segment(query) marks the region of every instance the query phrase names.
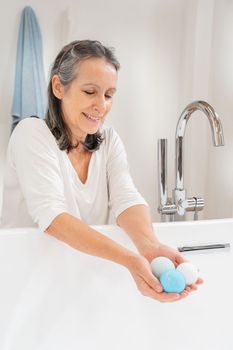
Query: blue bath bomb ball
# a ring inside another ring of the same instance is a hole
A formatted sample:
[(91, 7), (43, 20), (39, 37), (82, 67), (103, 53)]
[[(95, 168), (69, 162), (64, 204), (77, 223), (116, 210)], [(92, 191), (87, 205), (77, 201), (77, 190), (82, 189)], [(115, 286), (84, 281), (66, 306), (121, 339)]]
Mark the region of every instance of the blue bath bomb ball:
[(173, 269), (172, 269), (164, 272), (160, 277), (160, 282), (162, 286), (164, 291), (168, 293), (180, 293), (184, 290), (186, 285), (185, 278), (182, 273), (177, 270)]

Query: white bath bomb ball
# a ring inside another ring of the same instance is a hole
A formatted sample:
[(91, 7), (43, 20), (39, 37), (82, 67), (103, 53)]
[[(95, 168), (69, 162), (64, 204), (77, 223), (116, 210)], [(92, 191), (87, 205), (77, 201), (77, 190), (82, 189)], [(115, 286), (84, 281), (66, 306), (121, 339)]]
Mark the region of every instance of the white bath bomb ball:
[(156, 257), (156, 258), (152, 260), (151, 265), (152, 271), (154, 275), (158, 278), (160, 278), (161, 274), (168, 270), (175, 269), (175, 265), (174, 264), (170, 259), (166, 257), (160, 256), (161, 257)]
[(196, 266), (191, 263), (187, 262), (184, 262), (177, 266), (177, 270), (181, 272), (184, 276), (185, 277), (186, 285), (190, 285), (196, 282), (199, 276), (198, 269)]

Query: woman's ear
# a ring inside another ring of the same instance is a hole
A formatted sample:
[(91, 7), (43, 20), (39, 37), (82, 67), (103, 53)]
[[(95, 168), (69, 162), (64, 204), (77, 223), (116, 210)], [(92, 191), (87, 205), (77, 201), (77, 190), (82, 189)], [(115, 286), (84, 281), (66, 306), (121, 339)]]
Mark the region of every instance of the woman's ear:
[(53, 93), (58, 99), (62, 99), (63, 93), (63, 87), (61, 83), (58, 75), (54, 75), (52, 78), (51, 82), (52, 84), (52, 89)]

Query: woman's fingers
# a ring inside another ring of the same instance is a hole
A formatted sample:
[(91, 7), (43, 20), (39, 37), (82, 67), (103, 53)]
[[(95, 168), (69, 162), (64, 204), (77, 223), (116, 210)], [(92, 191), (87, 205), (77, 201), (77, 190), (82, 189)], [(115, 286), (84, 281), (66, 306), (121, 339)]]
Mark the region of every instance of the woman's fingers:
[(186, 286), (185, 290), (187, 290), (189, 292), (196, 291), (198, 289), (198, 285), (202, 284), (203, 282), (204, 284), (204, 280), (202, 278), (198, 278), (198, 280), (193, 284)]
[(191, 290), (193, 289), (189, 286), (186, 286), (185, 290), (189, 292), (193, 291)]
[(182, 299), (188, 296), (189, 293), (185, 291), (179, 294), (177, 293), (167, 293), (165, 292), (157, 293), (152, 290), (148, 290), (147, 296), (148, 296), (161, 302), (174, 302)]
[(189, 261), (182, 255), (178, 252), (175, 254), (175, 263), (176, 267), (182, 263), (187, 262)]
[(197, 279), (196, 284), (200, 284), (204, 283), (204, 280), (202, 278), (198, 278), (198, 281)]
[[(148, 278), (146, 282), (144, 279), (140, 285), (139, 289), (143, 295), (150, 297), (157, 300), (161, 302), (172, 302), (177, 301), (186, 297), (189, 295), (189, 290), (184, 290), (183, 292), (179, 293), (169, 293), (163, 292), (163, 289), (161, 285), (156, 278), (152, 276), (152, 278)], [(160, 292), (157, 291), (158, 285), (159, 285)]]
[(147, 275), (145, 280), (148, 285), (154, 290), (159, 293), (161, 293), (163, 290), (162, 286), (159, 281), (153, 274), (149, 272), (148, 277)]
[(191, 288), (186, 289), (180, 293), (169, 293), (163, 292), (163, 291), (158, 293), (157, 291), (145, 282), (145, 284), (142, 289), (139, 287), (140, 292), (145, 296), (149, 297), (161, 302), (174, 302), (183, 299), (188, 296), (190, 291), (192, 291)]

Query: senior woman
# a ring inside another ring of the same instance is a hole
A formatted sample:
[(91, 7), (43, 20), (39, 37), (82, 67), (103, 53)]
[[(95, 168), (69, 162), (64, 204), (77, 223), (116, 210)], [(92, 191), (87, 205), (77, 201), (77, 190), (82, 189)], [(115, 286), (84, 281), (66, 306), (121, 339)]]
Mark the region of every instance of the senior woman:
[[(3, 196), (2, 223), (3, 227), (16, 227), (39, 226), (41, 230), (85, 253), (101, 257), (122, 265), (128, 269), (142, 294), (161, 301), (175, 301), (185, 297), (201, 283), (201, 279), (194, 285), (188, 287), (181, 293), (164, 293), (159, 282), (151, 272), (150, 261), (157, 256), (167, 256), (177, 265), (185, 260), (176, 250), (160, 243), (153, 232), (149, 209), (145, 201), (136, 189), (128, 171), (127, 160), (123, 144), (114, 129), (102, 126), (112, 106), (113, 97), (116, 91), (119, 64), (112, 50), (104, 46), (98, 41), (84, 40), (73, 42), (64, 47), (57, 56), (52, 68), (48, 89), (48, 109), (45, 119), (27, 118), (20, 122), (15, 129), (9, 142)], [(90, 225), (108, 224), (109, 210), (114, 214), (117, 224), (129, 234), (139, 253), (132, 252), (94, 229)]]

